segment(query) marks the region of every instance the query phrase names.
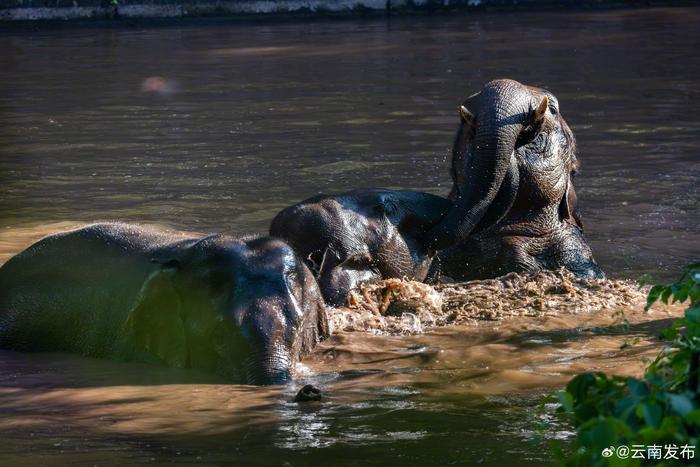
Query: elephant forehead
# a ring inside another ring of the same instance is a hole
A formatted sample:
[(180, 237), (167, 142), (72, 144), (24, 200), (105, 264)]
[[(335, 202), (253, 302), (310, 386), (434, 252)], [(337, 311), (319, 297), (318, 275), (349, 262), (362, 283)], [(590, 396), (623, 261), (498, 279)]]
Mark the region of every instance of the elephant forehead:
[(253, 272), (257, 270), (272, 270), (282, 272), (286, 271), (296, 266), (297, 260), (293, 249), (285, 242), (279, 239), (264, 237), (247, 240), (244, 245), (234, 250), (234, 254), (241, 261), (243, 266), (251, 269)]
[(545, 95), (549, 97), (554, 97), (551, 92), (543, 88), (538, 87), (534, 86), (526, 86), (527, 90), (535, 97), (541, 97)]
[(283, 338), (287, 330), (288, 319), (297, 320), (297, 314), (293, 313), (294, 309), (288, 306), (288, 302), (276, 294), (273, 293), (268, 295), (262, 294), (246, 301), (244, 300), (238, 304), (234, 317), (239, 326), (246, 327), (249, 331), (253, 331), (257, 337), (277, 338), (281, 337)]
[(343, 231), (348, 232), (366, 231), (372, 222), (370, 218), (365, 211), (369, 210), (363, 205), (344, 205), (339, 212), (336, 220)]
[(280, 313), (284, 311), (297, 311), (297, 298), (291, 291), (300, 284), (290, 284), (282, 274), (259, 271), (257, 273), (242, 275), (237, 282), (233, 296), (237, 310), (246, 313), (250, 310), (255, 310), (262, 312)]
[(549, 100), (549, 107), (552, 108), (559, 109), (559, 103), (557, 97), (551, 92), (545, 89), (533, 86), (526, 86), (533, 98), (537, 101), (541, 100), (545, 96), (547, 96)]

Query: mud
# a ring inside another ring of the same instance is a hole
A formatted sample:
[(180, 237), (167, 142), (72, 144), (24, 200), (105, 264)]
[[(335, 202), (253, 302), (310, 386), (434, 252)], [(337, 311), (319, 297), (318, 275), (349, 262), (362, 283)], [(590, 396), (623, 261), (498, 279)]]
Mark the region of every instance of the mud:
[(553, 315), (589, 313), (643, 305), (649, 288), (628, 280), (600, 280), (579, 278), (564, 269), (557, 271), (545, 271), (533, 273), (511, 273), (496, 279), (456, 283), (429, 285), (412, 281), (391, 279), (363, 286), (360, 291), (351, 293), (346, 306), (332, 309), (330, 314), (333, 331), (364, 331), (378, 334), (399, 335), (420, 334), (429, 328), (460, 323), (467, 324), (485, 320), (494, 321), (514, 317), (539, 317)]

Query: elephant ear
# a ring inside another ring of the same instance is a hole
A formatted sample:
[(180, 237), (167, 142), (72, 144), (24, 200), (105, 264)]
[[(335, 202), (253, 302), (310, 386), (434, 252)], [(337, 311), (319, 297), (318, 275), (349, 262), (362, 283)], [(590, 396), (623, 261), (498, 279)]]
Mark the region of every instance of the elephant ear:
[(560, 202), (559, 209), (559, 215), (561, 220), (577, 227), (583, 231), (584, 227), (581, 219), (577, 211), (577, 197), (575, 189), (570, 176), (567, 179), (567, 184), (565, 193)]
[(187, 364), (187, 342), (182, 313), (182, 304), (178, 293), (173, 284), (173, 277), (178, 271), (170, 261), (163, 264), (150, 274), (144, 282), (125, 323), (125, 333), (129, 338), (132, 353), (144, 355), (151, 360), (173, 367), (184, 368)]

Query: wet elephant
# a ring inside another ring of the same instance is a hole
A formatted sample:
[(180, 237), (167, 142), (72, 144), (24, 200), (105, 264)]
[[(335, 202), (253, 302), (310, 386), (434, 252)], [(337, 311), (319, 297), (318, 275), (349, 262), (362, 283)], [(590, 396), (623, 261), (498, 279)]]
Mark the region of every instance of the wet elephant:
[(461, 122), (454, 144), (451, 170), (453, 188), (449, 198), (453, 203), (445, 217), (430, 230), (425, 241), (432, 249), (441, 250), (431, 273), (434, 278), (443, 275), (462, 280), (494, 277), (513, 271), (530, 271), (563, 267), (582, 277), (601, 278), (603, 274), (583, 236), (583, 224), (578, 213), (574, 179), (579, 166), (574, 135), (560, 113), (558, 100), (549, 91), (504, 79), (488, 82), (480, 92), (468, 98), (460, 108)]
[(92, 225), (46, 237), (9, 260), (0, 270), (0, 348), (24, 351), (67, 351), (88, 356), (161, 364), (221, 374), (232, 381), (259, 384), (283, 383), (291, 377), (294, 362), (329, 333), (325, 306), (314, 277), (289, 246), (279, 239), (263, 238), (236, 238), (225, 235), (198, 236), (118, 223)]
[(429, 248), (420, 240), (447, 211), (451, 203), (446, 199), (431, 194), (407, 191), (393, 191), (376, 188), (357, 190), (335, 196), (321, 195), (310, 198), (283, 210), (272, 221), (270, 235), (285, 239), (315, 273), (324, 296), (328, 303), (336, 306), (344, 303), (349, 292), (363, 283), (388, 278), (404, 278), (421, 281), (425, 279), (435, 252)]

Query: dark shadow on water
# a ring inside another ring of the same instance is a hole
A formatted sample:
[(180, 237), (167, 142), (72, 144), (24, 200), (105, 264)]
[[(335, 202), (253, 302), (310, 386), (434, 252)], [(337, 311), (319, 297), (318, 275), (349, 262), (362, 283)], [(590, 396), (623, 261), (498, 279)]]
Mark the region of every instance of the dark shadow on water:
[(65, 388), (123, 386), (155, 386), (177, 384), (230, 384), (233, 383), (220, 376), (183, 369), (129, 362), (123, 362), (92, 358), (58, 352), (54, 353), (29, 353), (0, 350), (0, 386), (14, 387), (19, 379), (25, 388)]

